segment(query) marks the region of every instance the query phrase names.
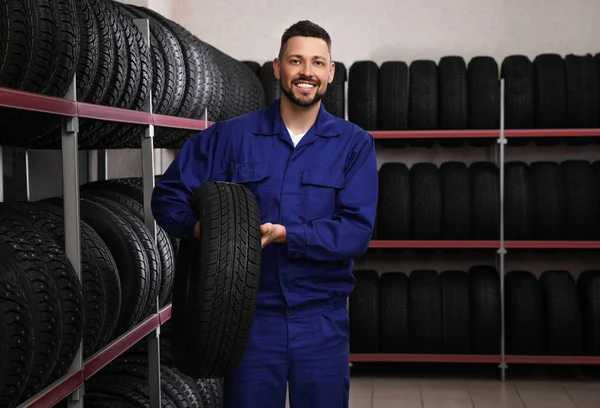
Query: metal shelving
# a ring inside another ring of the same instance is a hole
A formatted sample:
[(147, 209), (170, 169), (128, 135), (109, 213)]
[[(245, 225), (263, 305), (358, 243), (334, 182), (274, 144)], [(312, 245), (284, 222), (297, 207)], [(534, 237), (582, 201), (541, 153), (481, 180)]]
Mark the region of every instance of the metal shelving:
[[(0, 87), (0, 107), (51, 114), (61, 116), (62, 126), (62, 138), (61, 142), (64, 206), (65, 252), (81, 280), (81, 255), (79, 202), (78, 123), (79, 118), (85, 118), (147, 126), (141, 141), (141, 152), (143, 174), (145, 223), (152, 235), (156, 237), (156, 228), (150, 205), (151, 194), (154, 187), (154, 152), (153, 139), (155, 126), (195, 130), (204, 130), (211, 124), (205, 120), (198, 120), (153, 114), (151, 97), (142, 111), (129, 110), (78, 102), (76, 94), (76, 77), (74, 77), (64, 98), (49, 97), (44, 95)], [(83, 360), (81, 343), (78, 353), (67, 374), (21, 404), (18, 408), (32, 407), (37, 408), (49, 408), (68, 397), (68, 407), (84, 408), (84, 385), (86, 381), (120, 355), (144, 338), (148, 338), (149, 380), (150, 408), (157, 408), (161, 407), (160, 366), (160, 326), (171, 318), (171, 305), (160, 310), (157, 295), (156, 304), (156, 312), (87, 359)], [(148, 44), (150, 40), (148, 20), (135, 19), (135, 22)]]
[(397, 139), (494, 138), (498, 145), (496, 158), (499, 171), (499, 217), (500, 230), (499, 239), (482, 241), (473, 240), (463, 241), (441, 240), (418, 241), (412, 240), (371, 240), (369, 248), (374, 249), (454, 249), (493, 250), (497, 256), (497, 263), (500, 276), (501, 326), (500, 353), (496, 355), (413, 354), (366, 353), (362, 354), (350, 353), (350, 362), (393, 362), (484, 363), (497, 364), (501, 371), (501, 379), (505, 381), (508, 364), (600, 364), (600, 357), (588, 356), (522, 356), (506, 355), (505, 342), (505, 287), (504, 283), (505, 269), (505, 259), (508, 249), (600, 249), (600, 241), (506, 241), (504, 233), (504, 216), (505, 150), (508, 138), (524, 137), (529, 138), (544, 137), (600, 137), (600, 129), (514, 129), (506, 130), (504, 126), (504, 81), (502, 78), (499, 82), (500, 92), (500, 129), (482, 130), (381, 131), (371, 131), (370, 134), (376, 139)]

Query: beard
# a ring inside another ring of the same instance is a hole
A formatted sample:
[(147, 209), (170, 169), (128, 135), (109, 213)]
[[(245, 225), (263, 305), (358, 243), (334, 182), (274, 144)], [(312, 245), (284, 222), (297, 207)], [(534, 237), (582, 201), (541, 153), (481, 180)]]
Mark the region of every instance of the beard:
[(305, 81), (309, 82), (314, 83), (317, 90), (314, 96), (304, 96), (298, 97), (293, 93), (294, 85), (289, 89), (284, 88), (283, 84), (280, 84), (281, 91), (290, 101), (298, 106), (305, 107), (309, 107), (319, 102), (325, 96), (325, 92), (319, 92), (319, 85), (310, 79), (306, 78), (300, 78), (299, 81)]

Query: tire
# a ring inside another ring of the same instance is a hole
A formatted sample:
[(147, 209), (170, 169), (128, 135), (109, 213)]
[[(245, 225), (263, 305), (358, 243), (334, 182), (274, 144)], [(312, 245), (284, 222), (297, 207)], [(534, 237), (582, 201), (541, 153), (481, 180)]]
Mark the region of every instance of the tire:
[(382, 165), (379, 171), (379, 180), (378, 221), (378, 229), (377, 233), (378, 239), (387, 240), (406, 240), (410, 239), (411, 233), (411, 196), (410, 171), (405, 163), (393, 163), (389, 162)]
[(424, 354), (438, 354), (442, 352), (443, 347), (442, 338), (442, 299), (441, 280), (437, 272), (432, 270), (415, 270), (410, 273), (409, 279), (410, 283), (410, 320), (409, 325), (410, 345), (411, 353)]
[(379, 300), (379, 277), (376, 271), (372, 270), (358, 270), (353, 272), (356, 281), (355, 288), (350, 297), (349, 302), (350, 330), (350, 348), (352, 353), (375, 353), (379, 352), (380, 335)]
[(440, 173), (436, 165), (432, 163), (416, 163), (410, 168), (411, 192), (411, 223), (412, 239), (417, 240), (437, 240), (441, 239), (442, 229), (442, 189)]
[[(443, 56), (440, 61), (438, 70), (439, 98), (439, 125), (440, 129), (466, 129), (468, 126), (467, 69), (466, 64), (463, 58), (459, 56)], [(461, 147), (464, 143), (464, 139), (440, 139), (440, 145), (446, 147)]]
[(378, 90), (379, 68), (375, 62), (371, 61), (358, 61), (350, 65), (348, 83), (348, 120), (367, 131), (378, 130), (378, 95), (377, 97)]
[[(498, 129), (500, 122), (500, 98), (499, 69), (498, 64), (494, 58), (489, 56), (477, 56), (471, 59), (467, 67), (467, 91), (468, 99), (467, 103), (468, 115), (468, 125), (469, 129)], [(494, 144), (495, 140), (490, 138), (468, 138), (467, 144), (478, 147), (484, 147)]]
[(505, 164), (505, 229), (506, 239), (511, 240), (525, 240), (532, 239), (533, 233), (533, 211), (535, 203), (529, 168), (527, 164), (523, 162), (509, 162)]
[(495, 267), (489, 266), (474, 266), (469, 271), (469, 292), (471, 325), (471, 353), (481, 355), (491, 355), (500, 353), (501, 319), (500, 276)]
[(192, 205), (200, 221), (201, 229), (200, 240), (181, 241), (176, 265), (173, 296), (172, 315), (174, 329), (173, 340), (173, 355), (175, 366), (182, 374), (197, 378), (210, 378), (221, 377), (238, 364), (242, 357), (248, 340), (254, 316), (260, 274), (261, 252), (260, 218), (257, 202), (250, 190), (241, 185), (219, 182), (206, 182), (195, 191)]
[(596, 270), (588, 270), (582, 272), (577, 282), (578, 291), (581, 302), (581, 309), (583, 322), (584, 350), (584, 354), (590, 356), (600, 356), (600, 271)]
[(468, 167), (465, 163), (457, 162), (447, 162), (440, 165), (440, 170), (442, 197), (442, 239), (449, 240), (468, 240), (471, 236), (471, 180)]
[(326, 110), (333, 115), (343, 119), (345, 119), (345, 105), (346, 97), (345, 86), (347, 79), (347, 71), (344, 64), (336, 61), (335, 64), (335, 71), (334, 78), (331, 84), (328, 84), (327, 92), (323, 100), (323, 104)]
[[(379, 282), (379, 329), (381, 333), (380, 344), (380, 351), (383, 353), (409, 353), (409, 282), (407, 274), (395, 272), (389, 272), (381, 275)], [(366, 316), (373, 321), (374, 316)], [(361, 326), (358, 330), (365, 329)]]
[(533, 235), (535, 240), (557, 240), (566, 239), (566, 232), (565, 185), (565, 178), (563, 173), (559, 164), (554, 162), (532, 162), (530, 166), (530, 172), (533, 194), (534, 206), (532, 212), (533, 218)]
[[(378, 125), (379, 130), (408, 130), (409, 92), (408, 67), (405, 61), (387, 61), (382, 63), (379, 70), (378, 89), (377, 93)], [(382, 147), (389, 148), (402, 148), (406, 146), (406, 141), (401, 139), (383, 139), (379, 141)]]
[(3, 373), (0, 377), (0, 407), (14, 407), (21, 399), (21, 395), (32, 369), (34, 346), (34, 330), (32, 310), (35, 308), (35, 304), (30, 302), (29, 298), (18, 278), (18, 266), (4, 247), (0, 245), (0, 262), (4, 267), (0, 269), (0, 285), (2, 289), (0, 293), (0, 315), (2, 319), (0, 330), (0, 360)]

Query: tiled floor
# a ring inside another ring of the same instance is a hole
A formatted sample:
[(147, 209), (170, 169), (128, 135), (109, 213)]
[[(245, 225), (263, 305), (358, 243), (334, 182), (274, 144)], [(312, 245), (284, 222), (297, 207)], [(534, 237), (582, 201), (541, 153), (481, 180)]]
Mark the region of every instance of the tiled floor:
[(571, 382), (527, 380), (502, 382), (495, 380), (486, 380), (420, 379), (359, 377), (352, 379), (351, 387), (350, 408), (596, 408), (600, 407), (600, 382)]

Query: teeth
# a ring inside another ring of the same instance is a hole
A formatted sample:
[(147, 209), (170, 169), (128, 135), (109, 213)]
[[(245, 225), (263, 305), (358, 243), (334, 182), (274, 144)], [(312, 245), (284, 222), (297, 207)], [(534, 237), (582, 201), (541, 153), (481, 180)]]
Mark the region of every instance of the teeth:
[(315, 86), (311, 84), (301, 83), (300, 83), (296, 85), (299, 87), (304, 88), (312, 88)]

